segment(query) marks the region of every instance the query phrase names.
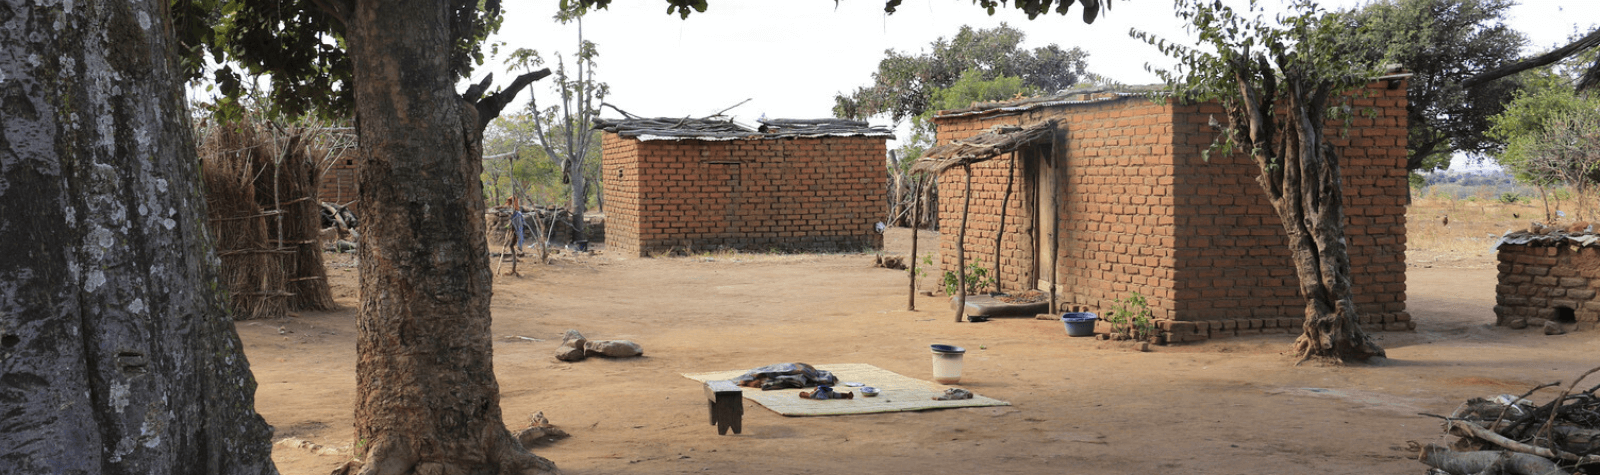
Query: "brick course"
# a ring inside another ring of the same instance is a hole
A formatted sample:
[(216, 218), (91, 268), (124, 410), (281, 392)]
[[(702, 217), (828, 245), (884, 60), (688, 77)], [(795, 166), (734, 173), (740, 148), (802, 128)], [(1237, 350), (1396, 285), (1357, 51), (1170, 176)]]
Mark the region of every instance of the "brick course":
[(318, 195), (320, 201), (346, 205), (358, 199), (356, 184), (356, 168), (354, 154), (347, 154), (347, 158), (340, 158), (320, 176)]
[[(1258, 168), (1248, 156), (1211, 154), (1209, 161), (1201, 155), (1217, 135), (1208, 122), (1224, 116), (1218, 104), (1181, 105), (1153, 102), (1148, 97), (1128, 96), (1036, 108), (1012, 115), (973, 115), (935, 118), (940, 144), (972, 136), (998, 124), (1025, 125), (1052, 118), (1059, 119), (1058, 147), (1053, 153), (1060, 199), (1055, 211), (1059, 221), (1056, 269), (1059, 302), (1096, 308), (1103, 316), (1115, 300), (1136, 291), (1145, 296), (1171, 341), (1189, 341), (1229, 335), (1299, 331), (1305, 308), (1281, 223), (1256, 180)], [(1328, 135), (1340, 157), (1354, 294), (1364, 329), (1411, 329), (1405, 306), (1406, 101), (1404, 86), (1392, 90), (1379, 82), (1357, 93), (1354, 104), (1377, 115), (1331, 126)], [(973, 197), (968, 227), (967, 256), (982, 257), (990, 269), (1007, 175), (1019, 152), (973, 165)], [(1031, 289), (1048, 276), (1048, 268), (1033, 277), (1033, 214), (1021, 190), (1027, 189), (1025, 166), (1017, 166), (1012, 200), (1007, 212), (999, 280), (1003, 291)], [(959, 166), (944, 173), (939, 182), (942, 269), (952, 272), (965, 176)]]
[(882, 236), (873, 229), (883, 213), (885, 139), (881, 137), (836, 137), (721, 140), (665, 140), (643, 141), (606, 132), (603, 141), (603, 172), (607, 187), (608, 249), (618, 253), (642, 256), (676, 250), (691, 252), (714, 249), (839, 251), (882, 248)]

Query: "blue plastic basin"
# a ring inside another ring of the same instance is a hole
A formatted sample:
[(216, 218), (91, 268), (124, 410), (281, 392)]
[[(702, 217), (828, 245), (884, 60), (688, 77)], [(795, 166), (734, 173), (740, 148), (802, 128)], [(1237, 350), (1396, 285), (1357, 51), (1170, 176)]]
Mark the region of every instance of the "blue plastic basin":
[(1094, 335), (1094, 329), (1095, 323), (1098, 318), (1094, 313), (1084, 312), (1068, 312), (1063, 314), (1062, 318), (1066, 331), (1069, 336), (1077, 337), (1090, 336)]

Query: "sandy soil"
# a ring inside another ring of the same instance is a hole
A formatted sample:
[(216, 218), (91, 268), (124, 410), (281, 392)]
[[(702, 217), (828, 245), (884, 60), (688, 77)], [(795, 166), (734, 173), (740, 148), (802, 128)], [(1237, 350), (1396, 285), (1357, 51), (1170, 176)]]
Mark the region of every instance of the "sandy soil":
[[(518, 429), (537, 410), (574, 437), (535, 450), (570, 474), (683, 473), (1137, 473), (1228, 474), (1289, 473), (1424, 473), (1405, 443), (1443, 441), (1438, 423), (1415, 413), (1447, 413), (1466, 397), (1523, 392), (1537, 383), (1570, 379), (1599, 362), (1600, 331), (1556, 336), (1491, 327), (1495, 272), (1486, 257), (1473, 256), (1467, 266), (1410, 268), (1408, 307), (1419, 323), (1416, 332), (1378, 333), (1390, 358), (1374, 366), (1292, 366), (1290, 334), (1240, 338), (1140, 352), (1087, 338), (1068, 338), (1060, 322), (1010, 318), (983, 323), (956, 323), (943, 298), (918, 297), (919, 311), (906, 311), (906, 274), (872, 267), (872, 254), (816, 255), (717, 254), (658, 259), (565, 258), (550, 266), (524, 267), (524, 276), (498, 278), (493, 302), (496, 363), (506, 423)], [(354, 268), (331, 271), (342, 311), (305, 314), (281, 321), (241, 322), (239, 329), (259, 383), (256, 407), (278, 431), (274, 458), (284, 474), (324, 474), (350, 457), (354, 388)], [(778, 362), (868, 363), (912, 377), (930, 378), (929, 343), (949, 343), (968, 347), (961, 387), (1013, 403), (1008, 407), (832, 417), (785, 418), (747, 401), (743, 435), (718, 436), (708, 423), (701, 388), (678, 373), (748, 368)], [(645, 357), (563, 363), (551, 356), (568, 327), (596, 339), (631, 339), (645, 346)], [(908, 231), (890, 230), (889, 252), (908, 249)]]

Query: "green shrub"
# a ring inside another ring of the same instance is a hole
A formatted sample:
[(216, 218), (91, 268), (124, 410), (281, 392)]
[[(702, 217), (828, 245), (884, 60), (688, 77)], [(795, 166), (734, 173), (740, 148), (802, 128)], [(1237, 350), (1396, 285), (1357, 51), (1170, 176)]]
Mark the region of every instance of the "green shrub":
[[(967, 294), (977, 294), (995, 286), (996, 279), (989, 275), (989, 270), (981, 266), (982, 258), (977, 258), (971, 263), (967, 265), (966, 276)], [(956, 273), (947, 271), (944, 275), (944, 288), (947, 295), (955, 295), (961, 290), (957, 285), (959, 278)]]
[(1106, 320), (1112, 327), (1111, 334), (1114, 338), (1121, 339), (1144, 340), (1156, 335), (1156, 327), (1153, 316), (1153, 312), (1148, 306), (1146, 299), (1137, 292), (1132, 292), (1128, 297), (1121, 299), (1116, 299), (1111, 311)]

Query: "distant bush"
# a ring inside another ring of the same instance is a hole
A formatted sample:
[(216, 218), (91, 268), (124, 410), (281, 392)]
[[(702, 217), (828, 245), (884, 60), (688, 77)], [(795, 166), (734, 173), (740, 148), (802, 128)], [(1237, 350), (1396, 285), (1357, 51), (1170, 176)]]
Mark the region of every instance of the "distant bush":
[(1501, 193), (1499, 197), (1499, 202), (1507, 204), (1515, 204), (1526, 200), (1526, 198), (1519, 193), (1511, 192)]

